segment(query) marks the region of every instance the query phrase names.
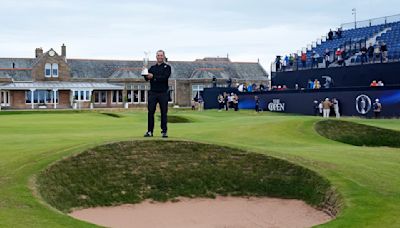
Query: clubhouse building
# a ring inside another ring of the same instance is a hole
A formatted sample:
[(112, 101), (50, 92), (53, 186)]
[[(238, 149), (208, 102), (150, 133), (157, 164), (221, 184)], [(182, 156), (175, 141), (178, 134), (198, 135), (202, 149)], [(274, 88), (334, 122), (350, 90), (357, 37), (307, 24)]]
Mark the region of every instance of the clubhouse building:
[[(60, 55), (53, 48), (45, 52), (40, 48), (35, 49), (35, 58), (0, 58), (0, 104), (2, 109), (50, 109), (111, 108), (136, 107), (145, 106), (147, 102), (147, 93), (150, 84), (141, 77), (142, 61), (78, 59), (68, 59), (66, 55), (66, 47), (63, 43)], [(218, 86), (227, 87), (227, 80), (232, 79), (232, 85), (239, 83), (254, 83), (267, 85), (269, 82), (267, 73), (258, 62), (250, 63), (232, 62), (227, 58), (206, 58), (193, 61), (171, 61), (167, 63), (173, 68), (169, 82), (170, 88), (170, 105), (189, 106), (196, 94), (205, 88), (213, 86), (214, 77)]]

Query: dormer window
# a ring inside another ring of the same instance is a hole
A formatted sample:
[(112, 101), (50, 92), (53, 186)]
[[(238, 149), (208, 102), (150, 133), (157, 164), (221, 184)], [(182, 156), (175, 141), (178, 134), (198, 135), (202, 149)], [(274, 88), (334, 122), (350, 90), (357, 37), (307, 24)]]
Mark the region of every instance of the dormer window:
[(51, 64), (50, 63), (46, 63), (45, 66), (45, 77), (51, 77)]
[(53, 63), (52, 66), (52, 76), (54, 77), (58, 77), (58, 64), (57, 63)]
[(49, 64), (51, 63), (46, 63), (45, 66), (45, 77), (49, 77), (47, 78), (54, 77), (58, 77), (59, 74), (58, 69), (58, 65), (57, 63)]

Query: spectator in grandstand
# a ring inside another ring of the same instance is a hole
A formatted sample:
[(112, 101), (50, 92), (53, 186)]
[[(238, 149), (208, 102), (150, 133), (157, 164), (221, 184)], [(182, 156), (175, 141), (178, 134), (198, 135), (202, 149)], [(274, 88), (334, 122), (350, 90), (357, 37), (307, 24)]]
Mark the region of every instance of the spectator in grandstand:
[(339, 48), (338, 48), (335, 54), (336, 56), (337, 61), (340, 66), (342, 66), (343, 62), (344, 62), (342, 54), (342, 50)]
[(338, 29), (336, 33), (338, 39), (342, 38), (342, 32), (343, 32), (341, 27), (339, 28)]
[(325, 118), (329, 118), (330, 113), (330, 109), (332, 105), (332, 104), (329, 99), (330, 98), (326, 98), (324, 102), (322, 103), (323, 105), (323, 117)]
[(314, 89), (314, 83), (310, 78), (308, 81), (308, 89)]
[(252, 85), (249, 84), (247, 87), (247, 92), (253, 92), (253, 88)]
[(258, 112), (260, 111), (259, 104), (259, 97), (257, 96), (255, 96), (254, 100), (255, 98), (255, 111)]
[(370, 42), (368, 49), (367, 48), (368, 58), (368, 62), (373, 62), (374, 52), (374, 48), (372, 44)]
[(240, 83), (238, 87), (237, 87), (239, 92), (243, 92), (244, 90), (244, 86), (241, 82), (241, 85)]
[(332, 101), (333, 107), (336, 117), (336, 118), (340, 118), (339, 107), (339, 101), (335, 98), (333, 98)]
[(227, 87), (230, 88), (232, 84), (232, 78), (230, 78), (225, 82), (227, 83)]
[(305, 68), (306, 68), (306, 66), (307, 56), (305, 52), (301, 52), (301, 57), (302, 67)]
[(333, 40), (333, 32), (330, 28), (330, 31), (328, 33), (328, 40)]
[(294, 58), (293, 54), (290, 54), (289, 59), (289, 66), (292, 68), (294, 64)]
[(312, 64), (311, 68), (314, 68), (314, 65), (317, 69), (318, 68), (318, 64), (320, 56), (316, 51), (313, 51), (312, 58)]
[(343, 66), (346, 66), (346, 62), (345, 61), (347, 58), (347, 53), (344, 47), (341, 49), (341, 53), (342, 59), (343, 60), (342, 63)]
[(385, 42), (382, 42), (380, 46), (381, 58), (381, 62), (387, 62), (387, 58), (388, 52), (387, 46)]
[(370, 85), (370, 87), (377, 87), (378, 85), (379, 84), (375, 81), (377, 80), (373, 80)]
[(320, 81), (317, 79), (315, 79), (313, 85), (314, 85), (313, 89), (320, 89), (321, 87)]
[(223, 111), (222, 110), (224, 107), (224, 98), (222, 94), (219, 94), (218, 98), (219, 110), (219, 111)]
[(381, 55), (380, 46), (378, 45), (376, 45), (374, 49), (374, 62), (381, 61), (382, 59), (381, 60)]
[(252, 85), (252, 91), (254, 92), (258, 90), (257, 85), (258, 84), (254, 83)]
[(330, 50), (328, 49), (325, 50), (324, 61), (325, 59), (325, 64), (326, 68), (328, 68), (330, 64)]
[(364, 62), (367, 62), (367, 50), (366, 46), (362, 46), (360, 50), (361, 54), (361, 64), (364, 64)]
[(212, 82), (213, 88), (216, 88), (217, 86), (217, 80), (215, 76), (212, 77)]
[(276, 56), (275, 62), (276, 70), (276, 71), (280, 71), (281, 69), (281, 56)]
[(380, 86), (384, 86), (384, 83), (382, 81), (378, 81), (377, 86), (382, 87)]
[(282, 71), (285, 71), (289, 63), (289, 56), (288, 58), (287, 54), (283, 60), (282, 67)]
[(373, 102), (373, 107), (374, 115), (376, 119), (380, 117), (380, 114), (382, 110), (382, 105), (379, 101), (379, 99), (376, 99), (374, 103)]

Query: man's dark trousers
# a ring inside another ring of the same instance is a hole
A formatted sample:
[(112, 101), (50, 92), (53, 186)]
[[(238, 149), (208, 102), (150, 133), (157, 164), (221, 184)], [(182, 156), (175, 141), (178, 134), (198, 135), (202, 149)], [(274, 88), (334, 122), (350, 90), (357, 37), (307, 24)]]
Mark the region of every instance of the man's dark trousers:
[(154, 116), (156, 109), (157, 103), (159, 103), (161, 114), (161, 126), (162, 132), (167, 132), (167, 117), (168, 107), (169, 93), (167, 92), (157, 92), (149, 91), (148, 94), (148, 132), (153, 132), (154, 128)]

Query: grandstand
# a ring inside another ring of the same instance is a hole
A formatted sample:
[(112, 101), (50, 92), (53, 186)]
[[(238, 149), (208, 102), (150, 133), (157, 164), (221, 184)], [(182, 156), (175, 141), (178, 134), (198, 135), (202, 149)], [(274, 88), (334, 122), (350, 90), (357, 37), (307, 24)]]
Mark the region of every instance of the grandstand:
[[(342, 33), (339, 38), (336, 33), (331, 41), (327, 36), (323, 36), (319, 39), (301, 50), (295, 53), (298, 57), (292, 67), (288, 67), (284, 70), (300, 70), (312, 68), (312, 58), (313, 52), (319, 53), (319, 67), (325, 67), (324, 61), (323, 57), (327, 48), (330, 52), (330, 59), (335, 60), (330, 66), (331, 67), (339, 66), (335, 62), (336, 60), (334, 55), (336, 50), (339, 48), (343, 48), (347, 53), (346, 60), (346, 65), (361, 64), (360, 47), (369, 47), (369, 44), (375, 45), (379, 45), (380, 42), (386, 42), (388, 49), (388, 61), (392, 62), (400, 60), (400, 14), (392, 16), (372, 19), (364, 21), (360, 21), (341, 25)], [(300, 61), (301, 52), (305, 52), (307, 56), (306, 66), (304, 68)], [(274, 62), (271, 66), (271, 72), (276, 72), (276, 65)]]

